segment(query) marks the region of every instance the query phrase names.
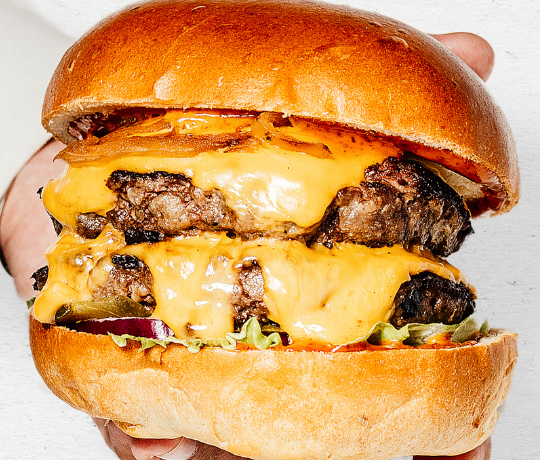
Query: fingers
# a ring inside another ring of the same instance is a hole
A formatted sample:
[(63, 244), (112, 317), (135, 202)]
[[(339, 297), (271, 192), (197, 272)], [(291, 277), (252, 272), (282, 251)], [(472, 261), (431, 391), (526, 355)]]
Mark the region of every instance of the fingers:
[(105, 436), (107, 443), (121, 460), (139, 460), (133, 455), (131, 447), (132, 438), (127, 435), (119, 428), (113, 423), (109, 421), (106, 425), (106, 434)]
[[(106, 442), (115, 452), (121, 460), (241, 460), (242, 458), (215, 447), (184, 438), (156, 440), (148, 439), (138, 439), (132, 438), (120, 430), (114, 423), (98, 419), (94, 419)], [(489, 460), (491, 452), (491, 441), (489, 437), (484, 443), (472, 451), (456, 456), (441, 456), (437, 457), (425, 456), (414, 456), (414, 460)]]
[(413, 456), (414, 460), (489, 460), (491, 456), (491, 438), (488, 438), (484, 443), (472, 451), (456, 456), (429, 457), (427, 456)]
[(154, 440), (132, 439), (132, 444), (131, 448), (136, 460), (156, 460), (160, 459), (167, 460), (242, 460), (242, 458), (213, 446), (208, 445), (184, 438), (172, 440)]
[(64, 147), (59, 141), (54, 141), (47, 144), (29, 160), (19, 173), (13, 182), (7, 194), (0, 221), (0, 242), (6, 264), (13, 277), (18, 292), (21, 297), (28, 299), (34, 295), (31, 276), (36, 270), (46, 264), (44, 255), (47, 248), (56, 238), (51, 220), (44, 208), (37, 192), (48, 180), (56, 177), (64, 168), (63, 164), (52, 161), (55, 155)]
[(484, 39), (476, 35), (469, 33), (457, 32), (459, 33), (453, 33), (438, 35), (431, 35), (447, 47), (459, 57), (476, 73), (485, 81), (490, 77), (494, 64), (494, 52), (490, 44)]
[(130, 437), (117, 427), (113, 422), (95, 418), (93, 419), (102, 434), (107, 445), (116, 453), (120, 460), (157, 460), (161, 459), (166, 460), (241, 460), (241, 458), (216, 447), (197, 442), (193, 440), (185, 438), (171, 439), (138, 439)]
[(243, 460), (245, 457), (240, 457), (220, 449), (216, 447), (201, 443), (197, 443), (197, 449), (196, 453), (191, 460)]
[(131, 449), (134, 456), (137, 460), (154, 460), (157, 458), (165, 460), (185, 460), (199, 458), (195, 454), (197, 450), (197, 442), (193, 440), (185, 438), (177, 439), (164, 439), (160, 440), (148, 439), (132, 439)]

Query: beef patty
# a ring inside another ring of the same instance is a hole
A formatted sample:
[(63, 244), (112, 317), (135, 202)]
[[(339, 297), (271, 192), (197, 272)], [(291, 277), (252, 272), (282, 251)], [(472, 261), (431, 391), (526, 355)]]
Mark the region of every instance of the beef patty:
[(469, 213), (460, 196), (440, 178), (422, 166), (410, 161), (388, 158), (381, 164), (374, 165), (366, 169), (366, 182), (340, 190), (320, 222), (309, 228), (302, 228), (293, 224), (276, 223), (274, 228), (264, 232), (256, 231), (250, 224), (240, 220), (226, 202), (220, 190), (203, 190), (194, 186), (186, 176), (158, 171), (144, 174), (120, 170), (112, 173), (106, 185), (118, 195), (116, 207), (103, 217), (93, 213), (79, 214), (77, 232), (85, 238), (95, 238), (108, 221), (125, 233), (127, 244), (161, 241), (166, 238), (202, 231), (226, 231), (247, 240), (261, 236), (288, 239), (297, 239), (310, 245), (319, 243), (331, 248), (336, 242), (348, 241), (372, 247), (379, 247), (396, 244), (407, 246), (411, 244), (423, 245), (433, 253), (444, 257), (458, 250), (467, 235), (472, 232)]
[(313, 234), (312, 239), (329, 247), (338, 242), (349, 241), (373, 247), (416, 244), (424, 246), (434, 254), (441, 256), (448, 256), (460, 248), (466, 236), (472, 233), (470, 214), (459, 195), (440, 178), (422, 166), (411, 161), (401, 161), (395, 158), (388, 158), (381, 164), (376, 164), (367, 168), (365, 172), (366, 181), (357, 187), (350, 187), (340, 190), (326, 212), (321, 224)]

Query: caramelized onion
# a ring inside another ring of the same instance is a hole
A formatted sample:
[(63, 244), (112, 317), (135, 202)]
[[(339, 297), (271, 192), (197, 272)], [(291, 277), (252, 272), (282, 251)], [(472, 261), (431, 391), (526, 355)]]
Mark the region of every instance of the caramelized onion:
[[(241, 132), (204, 135), (184, 134), (176, 134), (171, 130), (170, 134), (165, 135), (160, 131), (153, 133), (143, 131), (141, 136), (131, 132), (129, 136), (119, 134), (123, 131), (119, 130), (102, 139), (93, 137), (83, 141), (73, 143), (57, 155), (56, 159), (62, 160), (69, 164), (80, 164), (103, 160), (109, 160), (117, 157), (141, 154), (142, 156), (149, 151), (159, 151), (164, 157), (193, 156), (206, 152), (215, 151), (227, 152), (234, 151), (255, 151), (259, 145), (258, 141), (247, 133)], [(168, 128), (164, 128), (168, 133)]]
[(103, 137), (121, 127), (135, 124), (145, 120), (166, 114), (166, 109), (128, 107), (128, 108), (116, 110), (109, 114), (97, 113), (84, 115), (69, 123), (68, 132), (74, 139), (83, 140), (91, 136), (95, 136), (99, 138)]
[(325, 144), (318, 142), (307, 142), (296, 139), (279, 131), (279, 127), (291, 126), (289, 120), (277, 113), (263, 112), (252, 122), (251, 128), (252, 134), (258, 138), (263, 142), (269, 143), (283, 149), (305, 153), (321, 159), (330, 158), (331, 154), (330, 150)]
[(440, 177), (467, 201), (475, 199), (483, 199), (487, 192), (485, 186), (479, 183), (477, 183), (437, 163), (421, 157), (410, 152), (405, 152), (404, 158), (413, 160), (431, 171)]

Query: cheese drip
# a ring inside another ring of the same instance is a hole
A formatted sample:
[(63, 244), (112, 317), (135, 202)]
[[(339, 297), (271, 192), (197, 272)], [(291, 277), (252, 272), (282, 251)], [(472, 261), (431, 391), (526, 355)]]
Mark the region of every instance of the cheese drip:
[(67, 230), (48, 253), (50, 272), (47, 284), (36, 300), (34, 313), (41, 322), (51, 322), (57, 309), (65, 302), (91, 299), (91, 288), (103, 280), (103, 261), (109, 261), (112, 254), (132, 254), (147, 264), (154, 278), (153, 290), (157, 305), (153, 316), (167, 323), (179, 338), (218, 338), (233, 330), (233, 310), (231, 296), (240, 266), (247, 260), (257, 260), (262, 269), (265, 288), (264, 301), (269, 311), (269, 319), (278, 323), (295, 340), (309, 340), (324, 343), (343, 344), (364, 336), (377, 321), (386, 321), (391, 317), (393, 300), (401, 284), (409, 280), (411, 275), (428, 270), (447, 279), (462, 281), (460, 273), (448, 263), (409, 252), (397, 245), (391, 248), (370, 248), (349, 243), (337, 244), (331, 250), (319, 244), (312, 249), (296, 241), (276, 241), (263, 239), (247, 242), (229, 238), (223, 234), (208, 233), (198, 237), (178, 238), (158, 243), (124, 246), (119, 232), (108, 226), (96, 240), (88, 243)]
[[(395, 146), (376, 139), (370, 139), (353, 130), (320, 126), (303, 120), (295, 120), (292, 126), (279, 128), (283, 134), (300, 141), (300, 147), (290, 150), (255, 137), (246, 147), (217, 148), (195, 153), (183, 144), (188, 136), (211, 136), (235, 133), (249, 133), (251, 118), (238, 116), (219, 116), (191, 111), (172, 111), (161, 117), (149, 120), (138, 125), (120, 129), (99, 140), (93, 138), (71, 144), (60, 156), (70, 162), (64, 174), (46, 186), (43, 193), (44, 204), (51, 214), (64, 225), (72, 229), (76, 228), (76, 218), (79, 213), (93, 212), (104, 215), (115, 206), (116, 195), (106, 187), (106, 180), (114, 170), (121, 169), (142, 173), (161, 171), (183, 174), (191, 179), (194, 185), (204, 190), (218, 189), (223, 193), (227, 205), (235, 211), (239, 219), (255, 230), (266, 230), (278, 223), (292, 222), (305, 229), (320, 221), (326, 209), (341, 188), (357, 185), (364, 180), (364, 169), (391, 156), (400, 156), (401, 152)], [(302, 151), (301, 142), (320, 142), (328, 148), (329, 154), (322, 159)]]

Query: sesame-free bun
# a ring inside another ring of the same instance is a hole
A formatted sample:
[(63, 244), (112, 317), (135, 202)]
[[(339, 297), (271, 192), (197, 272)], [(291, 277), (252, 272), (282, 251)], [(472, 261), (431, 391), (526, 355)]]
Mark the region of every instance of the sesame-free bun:
[(125, 348), (118, 347), (110, 337), (76, 332), (60, 327), (42, 324), (32, 317), (30, 327), (31, 348), (38, 371), (55, 394), (74, 407), (94, 416), (112, 420), (127, 433), (134, 437), (167, 438), (185, 436), (249, 458), (293, 460), (316, 459), (385, 459), (405, 455), (457, 455), (477, 447), (492, 433), (497, 417), (497, 410), (509, 389), (513, 367), (517, 358), (516, 335), (503, 330), (494, 330), (477, 344), (445, 349), (397, 349), (348, 352), (290, 352), (275, 350), (228, 351), (223, 349), (205, 348), (195, 355), (181, 345), (157, 346), (142, 352), (132, 342)]
[(457, 57), (435, 39), (404, 24), (380, 15), (345, 7), (307, 1), (267, 0), (165, 0), (133, 6), (103, 21), (68, 50), (52, 78), (43, 107), (43, 125), (65, 144), (74, 140), (67, 131), (70, 122), (86, 114), (103, 113), (126, 107), (173, 108), (216, 108), (276, 112), (334, 122), (398, 137), (407, 149), (441, 164), (484, 186), (481, 195), (469, 203), (473, 214), (506, 211), (516, 204), (519, 196), (519, 177), (514, 141), (506, 119), (485, 88), (481, 79)]
[[(515, 147), (508, 123), (477, 75), (450, 51), (433, 38), (395, 20), (354, 9), (306, 1), (250, 0), (157, 0), (129, 8), (103, 21), (68, 50), (51, 80), (43, 108), (43, 125), (65, 144), (75, 140), (68, 132), (70, 123), (85, 115), (108, 114), (121, 108), (201, 108), (278, 113), (340, 124), (385, 136), (404, 150), (442, 165), (482, 186), (465, 199), (473, 214), (508, 211), (519, 199), (519, 178)], [(442, 348), (407, 348), (336, 352), (276, 349), (231, 351), (207, 347), (194, 355), (181, 345), (157, 346), (142, 352), (133, 341), (121, 349), (107, 336), (82, 333), (30, 319), (30, 340), (36, 367), (48, 386), (70, 405), (94, 416), (112, 420), (131, 437), (166, 438), (186, 436), (248, 458), (273, 460), (381, 459), (404, 455), (457, 455), (477, 447), (493, 432), (498, 409), (506, 395), (517, 356), (515, 334), (498, 329), (476, 344)]]

